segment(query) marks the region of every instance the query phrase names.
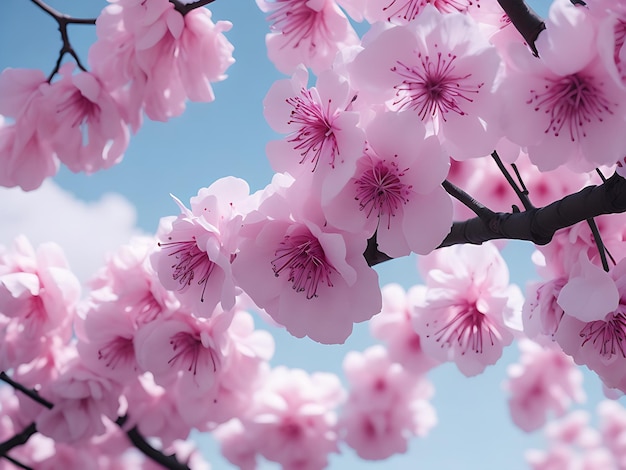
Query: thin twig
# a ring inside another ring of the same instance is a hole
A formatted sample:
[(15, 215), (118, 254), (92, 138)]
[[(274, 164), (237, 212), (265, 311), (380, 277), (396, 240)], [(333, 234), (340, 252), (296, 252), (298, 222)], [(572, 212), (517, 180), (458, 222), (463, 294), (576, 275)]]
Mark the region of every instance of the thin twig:
[(213, 2), (215, 0), (200, 0), (187, 4), (183, 3), (179, 0), (169, 0), (173, 5), (174, 3), (175, 10), (180, 12), (183, 16), (194, 9), (202, 7), (207, 5)]
[(444, 180), (442, 184), (443, 188), (453, 197), (458, 200), (475, 213), (477, 216), (486, 221), (490, 220), (494, 216), (494, 212), (475, 199), (463, 190), (447, 180)]
[(13, 458), (8, 455), (1, 456), (10, 462), (14, 465), (25, 470), (33, 470), (32, 468), (24, 464)]
[(62, 46), (54, 68), (48, 77), (47, 81), (50, 82), (52, 79), (59, 71), (64, 55), (67, 54), (71, 55), (80, 69), (84, 71), (87, 70), (82, 64), (77, 54), (73, 48), (69, 39), (67, 28), (68, 24), (74, 24), (93, 25), (97, 22), (95, 18), (74, 18), (58, 11), (41, 0), (30, 0), (33, 3), (54, 19), (58, 24), (62, 42)]
[(597, 246), (603, 268), (607, 272), (609, 271), (609, 267), (608, 262), (606, 256), (606, 248), (603, 242), (598, 228), (593, 217), (586, 220), (593, 235), (596, 246)]
[(0, 379), (10, 385), (15, 389), (20, 391), (36, 402), (45, 407), (49, 409), (52, 409), (54, 405), (50, 402), (39, 395), (39, 393), (35, 390), (26, 388), (25, 386), (15, 381), (4, 372), (0, 372)]
[(528, 45), (535, 56), (539, 56), (535, 44), (535, 42), (540, 32), (545, 29), (545, 24), (541, 18), (522, 0), (498, 0), (498, 2), (505, 12), (515, 27), (520, 33)]
[(528, 192), (522, 181), (518, 171), (514, 168), (517, 176), (520, 181), (522, 185), (521, 189), (514, 180), (509, 171), (507, 170), (497, 152), (494, 150), (491, 155), (500, 170), (506, 179), (509, 184), (515, 192), (525, 209), (528, 210), (534, 208), (528, 196)]

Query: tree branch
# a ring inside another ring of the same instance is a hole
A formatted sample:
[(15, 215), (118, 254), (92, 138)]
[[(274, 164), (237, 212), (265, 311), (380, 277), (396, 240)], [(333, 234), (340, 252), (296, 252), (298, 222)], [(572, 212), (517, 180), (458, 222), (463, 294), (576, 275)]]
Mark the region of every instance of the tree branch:
[(24, 429), (24, 430), (5, 441), (0, 444), (0, 456), (5, 457), (7, 452), (8, 452), (15, 447), (25, 444), (31, 436), (37, 432), (35, 423), (31, 423), (31, 424)]
[(535, 56), (539, 56), (535, 44), (535, 42), (540, 32), (545, 29), (545, 24), (541, 18), (531, 9), (526, 4), (523, 0), (498, 0), (498, 2), (505, 12), (515, 27), (520, 33), (532, 51)]
[[(175, 454), (170, 455), (166, 455), (151, 446), (141, 434), (136, 426), (126, 431), (123, 427), (127, 420), (127, 416), (117, 418), (116, 423), (126, 434), (132, 443), (147, 457), (169, 469), (174, 470), (190, 470), (188, 466), (178, 461)], [(0, 444), (0, 457), (5, 456), (6, 453), (14, 447), (25, 444), (32, 435), (37, 432), (35, 423), (31, 423), (25, 430)], [(0, 379), (25, 394), (30, 398), (48, 409), (52, 409), (54, 405), (40, 396), (37, 391), (26, 388), (25, 386), (15, 381), (4, 372), (0, 372)]]
[(61, 65), (63, 57), (66, 53), (71, 55), (80, 69), (86, 72), (86, 68), (82, 64), (77, 54), (73, 48), (69, 39), (67, 28), (68, 24), (84, 24), (93, 25), (97, 22), (95, 18), (74, 18), (60, 12), (51, 7), (41, 0), (30, 0), (33, 3), (54, 19), (58, 24), (62, 42), (62, 46), (54, 68), (48, 77), (48, 82), (50, 82), (59, 69)]
[[(567, 196), (545, 207), (531, 209), (523, 212), (503, 213), (494, 213), (489, 219), (477, 217), (461, 222), (454, 222), (450, 231), (438, 248), (461, 244), (481, 244), (489, 240), (502, 239), (523, 240), (532, 242), (537, 245), (544, 245), (550, 242), (555, 233), (559, 230), (600, 215), (621, 213), (626, 212), (626, 180), (616, 173), (600, 185), (587, 187), (576, 193)], [(369, 265), (373, 266), (391, 258), (375, 249), (375, 237), (371, 246), (368, 242), (368, 248), (364, 254)]]
[(176, 11), (179, 11), (183, 16), (194, 9), (202, 7), (207, 5), (213, 2), (215, 0), (198, 0), (194, 2), (186, 4), (181, 2), (180, 0), (169, 0), (174, 6)]

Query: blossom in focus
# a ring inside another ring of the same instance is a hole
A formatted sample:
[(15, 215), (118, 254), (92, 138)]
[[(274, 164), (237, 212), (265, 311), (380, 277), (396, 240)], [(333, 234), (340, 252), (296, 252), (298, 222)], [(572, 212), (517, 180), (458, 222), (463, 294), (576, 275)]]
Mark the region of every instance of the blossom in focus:
[(623, 132), (626, 97), (623, 89), (611, 77), (594, 46), (597, 35), (597, 24), (591, 21), (584, 8), (578, 8), (566, 1), (557, 1), (551, 6), (549, 18), (546, 22), (546, 30), (541, 33), (535, 43), (539, 52), (539, 59), (532, 57), (524, 47), (512, 48), (500, 88), (507, 102), (507, 112), (504, 118), (505, 135), (514, 142), (526, 147), (530, 159), (541, 171), (552, 170), (562, 165), (568, 165), (581, 171), (591, 171), (595, 166), (612, 165), (623, 157), (626, 146), (626, 136)]
[(366, 128), (367, 144), (362, 157), (358, 160), (355, 174), (343, 187), (336, 197), (322, 202), (324, 213), (329, 223), (341, 229), (354, 233), (361, 233), (369, 238), (376, 232), (378, 249), (392, 257), (406, 256), (411, 252), (426, 254), (435, 249), (449, 232), (452, 224), (452, 200), (441, 185), (447, 173), (449, 166), (443, 155), (439, 142), (433, 135), (424, 139), (424, 127), (404, 113), (383, 112), (376, 115)]
[(363, 256), (367, 241), (365, 237), (336, 230), (325, 223), (319, 207), (305, 194), (291, 186), (283, 192), (276, 192), (263, 201), (257, 212), (248, 213), (241, 231), (242, 238), (237, 255), (232, 264), (233, 274), (237, 283), (253, 301), (293, 335), (299, 337), (307, 336), (321, 343), (343, 343), (352, 331), (353, 323), (365, 321), (381, 310), (381, 296), (376, 272), (368, 266)]
[(494, 81), (500, 65), (500, 58), (496, 50), (485, 38), (474, 21), (467, 14), (457, 13), (443, 14), (428, 5), (417, 18), (409, 24), (387, 28), (370, 39), (349, 67), (351, 82), (365, 101), (375, 104), (384, 103), (393, 111), (409, 113), (416, 120), (425, 124), (428, 133), (438, 137), (447, 154), (459, 160), (490, 154), (502, 134), (499, 125), (500, 99), (494, 92)]
[(312, 190), (321, 191), (322, 197), (326, 200), (334, 196), (354, 173), (357, 159), (362, 155), (365, 139), (364, 132), (358, 125), (360, 114), (351, 110), (351, 105), (356, 96), (345, 78), (332, 71), (325, 71), (320, 74), (314, 87), (307, 88), (308, 72), (303, 68), (298, 68), (290, 79), (277, 80), (271, 87), (264, 100), (264, 115), (269, 124), (276, 132), (287, 134), (285, 138), (269, 142), (266, 148), (266, 152), (273, 169), (277, 172), (287, 172), (297, 179), (310, 181)]
[(201, 316), (210, 316), (219, 302), (227, 310), (234, 306), (236, 290), (231, 273), (231, 260), (237, 247), (237, 234), (243, 214), (246, 210), (249, 187), (245, 181), (234, 177), (227, 177), (217, 181), (207, 188), (201, 189), (191, 201), (191, 210), (184, 206), (179, 200), (174, 198), (182, 212), (175, 220), (163, 219), (159, 232), (159, 249), (151, 255), (151, 260), (161, 282), (165, 288), (171, 290), (184, 306)]

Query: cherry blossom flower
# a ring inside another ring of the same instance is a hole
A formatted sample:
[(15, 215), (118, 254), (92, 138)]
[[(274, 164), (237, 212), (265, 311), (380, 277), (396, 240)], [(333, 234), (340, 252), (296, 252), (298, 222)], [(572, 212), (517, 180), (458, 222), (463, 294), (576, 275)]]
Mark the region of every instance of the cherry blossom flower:
[[(566, 290), (567, 284), (561, 291), (558, 301), (565, 314), (554, 337), (565, 353), (573, 357), (577, 364), (584, 364), (599, 375), (607, 387), (626, 391), (626, 375), (622, 366), (626, 361), (626, 309), (623, 292), (626, 285), (626, 259), (622, 259), (609, 273), (599, 272), (587, 261), (582, 261), (578, 272), (573, 273), (573, 277), (569, 280), (571, 288)], [(603, 296), (594, 295), (599, 290), (607, 293)], [(590, 298), (596, 299), (597, 304), (586, 302)], [(592, 280), (591, 284), (585, 284), (584, 279)]]
[(287, 172), (296, 178), (311, 180), (311, 188), (320, 192), (325, 199), (332, 198), (354, 173), (357, 159), (362, 155), (365, 139), (363, 130), (358, 125), (359, 113), (351, 110), (351, 104), (355, 96), (346, 79), (332, 71), (324, 71), (319, 75), (315, 87), (307, 88), (308, 74), (305, 68), (298, 68), (291, 79), (280, 80), (274, 83), (264, 99), (264, 114), (268, 122), (276, 132), (288, 134), (284, 139), (269, 142), (266, 148), (267, 155), (274, 170), (278, 172)]
[(407, 370), (414, 374), (422, 374), (435, 366), (437, 362), (423, 352), (419, 335), (412, 327), (414, 313), (413, 306), (421, 303), (426, 293), (426, 286), (414, 286), (406, 292), (399, 284), (388, 284), (382, 288), (382, 311), (370, 320), (370, 330), (373, 337), (385, 342), (389, 357), (391, 361), (400, 363)]
[(400, 364), (391, 362), (384, 347), (377, 345), (367, 349), (364, 353), (350, 352), (346, 355), (343, 365), (345, 373), (350, 385), (350, 391), (346, 404), (342, 407), (341, 425), (345, 442), (356, 451), (359, 457), (370, 460), (385, 459), (396, 453), (403, 453), (407, 451), (408, 439), (413, 436), (425, 436), (436, 423), (435, 411), (427, 400), (432, 396), (434, 389), (422, 376), (409, 373)]
[(376, 272), (368, 266), (363, 256), (367, 240), (361, 236), (338, 231), (324, 223), (319, 205), (316, 210), (313, 200), (307, 205), (308, 217), (290, 210), (304, 195), (298, 190), (284, 193), (276, 192), (267, 198), (256, 213), (251, 213), (244, 223), (241, 233), (243, 239), (232, 267), (237, 283), (259, 307), (263, 308), (279, 324), (285, 326), (290, 333), (297, 337), (307, 336), (321, 343), (342, 343), (352, 331), (353, 323), (367, 320), (380, 311), (381, 303), (380, 291)]
[(83, 366), (77, 357), (64, 366), (58, 379), (51, 383), (47, 383), (41, 394), (55, 405), (52, 409), (44, 409), (36, 421), (38, 431), (45, 435), (53, 438), (57, 442), (71, 443), (82, 441), (96, 435), (103, 434), (106, 430), (103, 420), (105, 418), (115, 421), (119, 406), (118, 398), (120, 391), (119, 387), (107, 379), (98, 376)]
[[(0, 115), (0, 135), (0, 184), (7, 187), (19, 186), (27, 192), (39, 187), (45, 178), (55, 175), (60, 164), (46, 133), (47, 123), (44, 119), (45, 96), (42, 90), (49, 86), (43, 73), (39, 70), (17, 69), (7, 68), (0, 75)], [(7, 123), (4, 117), (11, 118), (14, 123)]]
[(414, 21), (406, 25), (388, 28), (369, 40), (362, 51), (356, 57), (350, 69), (351, 82), (366, 101), (374, 103), (385, 102), (391, 110), (408, 113), (427, 126), (428, 131), (437, 135), (449, 156), (459, 159), (482, 156), (490, 153), (501, 136), (499, 128), (499, 99), (492, 90), (501, 60), (495, 48), (487, 42), (476, 24), (467, 15), (459, 13), (442, 14), (431, 6), (427, 6)]
[(123, 118), (119, 105), (105, 89), (97, 77), (89, 72), (79, 72), (74, 74), (74, 64), (66, 63), (59, 70), (61, 78), (44, 89), (47, 100), (47, 134), (58, 158), (73, 172), (83, 171), (89, 173), (108, 168), (120, 162), (129, 141), (129, 132)]
[(461, 12), (466, 13), (471, 9), (480, 6), (480, 0), (341, 0), (340, 3), (355, 20), (361, 21), (363, 17), (370, 23), (382, 21), (387, 21), (396, 24), (403, 24), (415, 20), (425, 7), (426, 5), (431, 4), (438, 10), (443, 13)]
[(500, 358), (503, 348), (512, 342), (515, 334), (521, 330), (521, 308), (523, 300), (519, 287), (509, 284), (507, 267), (497, 248), (491, 242), (480, 246), (462, 245), (437, 250), (420, 261), (420, 270), (426, 280), (427, 291), (423, 304), (415, 306), (414, 327), (420, 336), (424, 351), (436, 360), (455, 362), (460, 371), (467, 376), (479, 374), (489, 365), (493, 364)]
[(286, 74), (293, 73), (298, 65), (302, 63), (313, 70), (316, 74), (330, 67), (338, 51), (342, 49), (359, 43), (358, 37), (347, 18), (337, 5), (334, 0), (277, 0), (273, 1), (257, 0), (257, 4), (262, 11), (268, 13), (267, 20), (271, 23), (270, 28), (271, 32), (266, 37), (266, 44), (269, 58), (280, 71)]
[[(182, 16), (168, 0), (153, 0), (149, 2), (134, 0), (116, 0), (102, 11), (96, 22), (98, 39), (89, 50), (89, 62), (96, 74), (126, 107), (127, 118), (136, 132), (142, 122), (139, 112), (142, 108), (150, 119), (165, 121), (184, 112), (186, 99), (209, 102), (214, 99), (211, 83), (225, 79), (225, 70), (235, 61), (232, 57), (233, 47), (222, 34), (231, 28), (232, 24), (226, 21), (212, 22), (210, 10), (203, 8), (197, 8)], [(195, 60), (200, 56), (207, 60)]]
[(544, 346), (527, 339), (521, 339), (518, 344), (521, 353), (519, 362), (509, 366), (507, 370), (509, 378), (505, 385), (510, 394), (509, 406), (514, 423), (524, 431), (529, 432), (540, 428), (545, 424), (548, 412), (553, 411), (557, 417), (563, 416), (572, 402), (582, 403), (585, 399), (585, 394), (582, 388), (583, 377), (581, 372), (575, 365), (572, 360), (557, 347), (553, 345)]
[(452, 224), (452, 201), (441, 185), (447, 173), (448, 165), (442, 154), (438, 140), (432, 136), (424, 139), (424, 129), (405, 113), (399, 114), (388, 112), (378, 114), (366, 129), (368, 143), (363, 155), (357, 163), (357, 170), (336, 197), (322, 203), (328, 222), (341, 229), (356, 233), (364, 233), (367, 238), (376, 233), (379, 250), (393, 257), (405, 256), (412, 252), (426, 254), (436, 248), (449, 232)]
[(187, 209), (178, 199), (174, 198), (182, 211), (175, 221), (163, 218), (159, 236), (159, 249), (151, 257), (152, 263), (164, 287), (173, 291), (182, 304), (198, 315), (210, 316), (219, 302), (225, 310), (234, 307), (236, 291), (231, 274), (231, 261), (237, 246), (236, 232), (241, 222), (242, 214), (239, 210), (245, 210), (249, 189), (247, 183), (240, 179), (229, 177), (217, 181), (207, 188), (201, 189), (191, 201), (192, 210)]
[(39, 355), (45, 354), (57, 337), (66, 342), (71, 335), (71, 324), (80, 295), (80, 283), (70, 270), (61, 248), (53, 243), (41, 244), (35, 252), (28, 240), (23, 236), (15, 238), (13, 250), (4, 254), (0, 253), (0, 352), (0, 370), (6, 370), (31, 361)]
[(543, 171), (554, 169), (561, 165), (569, 164), (581, 171), (588, 171), (596, 166), (613, 164), (623, 156), (626, 140), (621, 130), (624, 124), (624, 93), (611, 77), (602, 62), (595, 48), (596, 30), (593, 21), (588, 21), (584, 9), (577, 8), (565, 1), (552, 4), (546, 28), (535, 41), (540, 54), (539, 60), (530, 56), (525, 48), (512, 48), (507, 70), (502, 82), (501, 91), (507, 98), (507, 112), (504, 123), (506, 136), (513, 141), (526, 147), (531, 161)]
[(222, 314), (208, 320), (196, 318), (181, 313), (164, 320), (158, 319), (140, 328), (134, 338), (137, 361), (143, 370), (151, 372), (157, 384), (168, 387), (180, 379), (184, 382), (185, 388), (205, 392), (214, 387), (222, 370), (222, 346), (225, 340), (222, 335), (232, 320), (232, 314)]
[[(262, 386), (254, 393), (252, 401), (243, 416), (233, 423), (229, 423), (224, 431), (217, 430), (216, 436), (227, 450), (226, 455), (234, 463), (243, 464), (243, 468), (250, 468), (257, 453), (268, 460), (279, 463), (284, 469), (302, 469), (311, 470), (325, 468), (328, 464), (328, 454), (339, 451), (337, 444), (338, 438), (336, 426), (337, 422), (336, 408), (342, 401), (345, 393), (338, 378), (334, 374), (324, 373), (307, 374), (304, 370), (277, 367), (268, 374)], [(235, 452), (233, 443), (239, 443), (243, 446)]]

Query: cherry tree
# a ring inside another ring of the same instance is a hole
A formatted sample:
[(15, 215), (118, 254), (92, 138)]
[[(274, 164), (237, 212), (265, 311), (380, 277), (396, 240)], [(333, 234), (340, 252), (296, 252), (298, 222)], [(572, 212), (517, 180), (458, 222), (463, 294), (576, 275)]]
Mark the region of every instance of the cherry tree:
[[(212, 435), (226, 460), (245, 470), (267, 460), (287, 469), (327, 468), (330, 456), (350, 447), (361, 459), (379, 461), (406, 452), (410, 441), (427, 435), (438, 424), (430, 373), (448, 363), (465, 377), (478, 376), (502, 360), (503, 350), (517, 344), (520, 359), (509, 366), (504, 388), (512, 422), (525, 433), (545, 428), (548, 449), (527, 452), (530, 468), (625, 468), (626, 412), (617, 400), (626, 390), (626, 135), (625, 2), (610, 0), (555, 0), (543, 20), (521, 0), (256, 0), (267, 21), (266, 55), (282, 76), (271, 85), (258, 109), (275, 134), (263, 150), (274, 174), (258, 191), (236, 174), (218, 178), (187, 199), (172, 196), (177, 213), (163, 215), (154, 234), (133, 237), (108, 255), (103, 266), (84, 284), (74, 274), (61, 247), (51, 242), (35, 246), (23, 235), (0, 248), (0, 380), (0, 467), (5, 468), (210, 468), (189, 438), (192, 431)], [(0, 74), (0, 185), (35, 192), (62, 168), (87, 175), (116, 167), (149, 120), (173, 125), (193, 101), (211, 106), (237, 55), (228, 33), (237, 25), (212, 13), (213, 0), (109, 0), (96, 18), (73, 17), (40, 0), (29, 3), (59, 28), (61, 49), (51, 70), (6, 67)], [(338, 357), (344, 376), (273, 364), (275, 342), (263, 323), (300, 339), (328, 345), (346, 343), (357, 325), (366, 323), (378, 344)], [(509, 240), (522, 240), (536, 247), (532, 257), (539, 279), (521, 288), (513, 283), (501, 250)], [(381, 286), (376, 266), (415, 254), (423, 283), (405, 290), (399, 283)], [(589, 414), (571, 407), (584, 401), (583, 369), (597, 376), (607, 396), (598, 406), (599, 427), (591, 427)], [(95, 38), (84, 54), (74, 45), (71, 27), (95, 28)]]

